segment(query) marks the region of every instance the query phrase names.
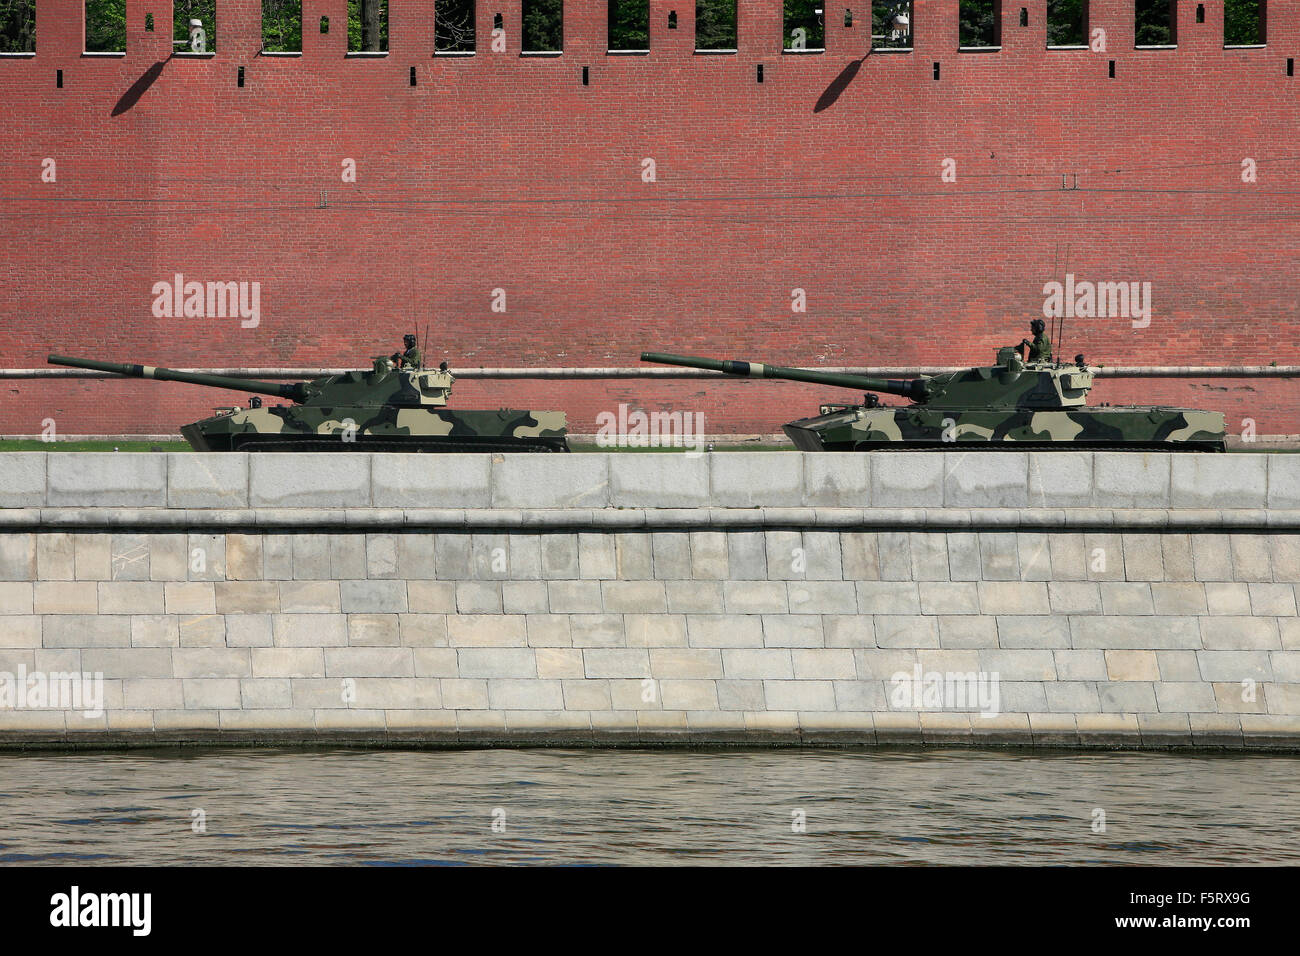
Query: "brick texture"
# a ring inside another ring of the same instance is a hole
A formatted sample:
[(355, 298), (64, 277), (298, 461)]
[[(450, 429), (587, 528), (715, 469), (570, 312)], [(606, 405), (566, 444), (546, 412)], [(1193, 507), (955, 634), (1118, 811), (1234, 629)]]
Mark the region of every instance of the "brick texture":
[[(1003, 4), (1002, 50), (993, 54), (957, 51), (957, 0), (917, 3), (913, 53), (870, 52), (868, 2), (851, 0), (852, 29), (829, 8), (826, 53), (782, 56), (777, 0), (741, 0), (736, 54), (693, 56), (693, 4), (650, 0), (650, 54), (607, 56), (605, 0), (568, 0), (561, 57), (519, 56), (520, 0), (478, 4), (478, 52), (469, 58), (432, 55), (433, 0), (391, 0), (391, 51), (382, 58), (346, 58), (342, 29), (320, 35), (318, 17), (345, 24), (342, 0), (306, 3), (301, 57), (261, 57), (257, 0), (218, 0), (215, 56), (167, 59), (171, 31), (143, 32), (143, 5), (132, 4), (125, 57), (82, 57), (82, 5), (74, 0), (37, 0), (38, 44), (35, 56), (0, 59), (7, 108), (0, 122), (2, 368), (40, 366), (50, 351), (167, 365), (358, 366), (397, 347), (403, 332), (429, 325), (429, 357), (456, 366), (632, 366), (647, 347), (804, 365), (983, 365), (1043, 308), (1043, 284), (1072, 271), (1079, 279), (1152, 283), (1150, 327), (1121, 318), (1075, 318), (1058, 345), (1105, 365), (1300, 364), (1294, 276), (1298, 82), (1285, 68), (1300, 46), (1300, 6), (1270, 3), (1264, 49), (1223, 50), (1221, 1), (1179, 5), (1177, 50), (1135, 50), (1129, 0), (1091, 0), (1091, 27), (1106, 30), (1106, 52), (1045, 49), (1045, 0)], [(841, 390), (789, 383), (460, 381), (452, 401), (461, 408), (564, 408), (575, 432), (593, 432), (596, 414), (619, 405), (704, 411), (708, 432), (767, 432)], [(37, 433), (50, 416), (65, 433), (168, 433), (235, 398), (171, 382), (7, 381), (0, 433)], [(1099, 380), (1092, 400), (1222, 408), (1233, 432), (1249, 417), (1260, 434), (1300, 433), (1300, 410), (1288, 381)], [(260, 282), (260, 324), (244, 329), (237, 318), (155, 318), (152, 287), (179, 272), (194, 281)], [(505, 20), (507, 52), (489, 51), (492, 16)], [(1242, 160), (1257, 161), (1258, 182), (1242, 182)], [(957, 182), (940, 182), (943, 160), (956, 160)], [(791, 312), (793, 289), (807, 293), (807, 312)], [(56, 162), (57, 182), (40, 181), (44, 159)], [(642, 182), (643, 159), (655, 160), (657, 182)], [(356, 183), (341, 180), (344, 160), (356, 160)], [(506, 312), (492, 312), (493, 289), (505, 290)]]

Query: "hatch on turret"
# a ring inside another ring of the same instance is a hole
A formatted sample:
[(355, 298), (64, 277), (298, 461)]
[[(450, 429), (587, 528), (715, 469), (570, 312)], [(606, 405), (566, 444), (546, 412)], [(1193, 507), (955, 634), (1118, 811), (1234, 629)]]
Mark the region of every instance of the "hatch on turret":
[(455, 378), (449, 371), (437, 370), (425, 370), (416, 372), (404, 373), (409, 376), (410, 383), (418, 394), (418, 404), (427, 407), (446, 406)]
[(1087, 402), (1087, 396), (1093, 384), (1093, 373), (1085, 367), (1073, 366), (1067, 366), (1059, 368), (1051, 368), (1048, 373), (1052, 378), (1059, 396), (1059, 405), (1066, 407), (1084, 406)]

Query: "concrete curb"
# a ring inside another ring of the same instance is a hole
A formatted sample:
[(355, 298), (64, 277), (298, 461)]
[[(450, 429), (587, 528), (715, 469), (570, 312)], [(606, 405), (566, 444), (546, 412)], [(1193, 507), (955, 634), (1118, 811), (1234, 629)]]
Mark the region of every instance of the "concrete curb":
[(264, 746), (453, 749), (501, 747), (702, 748), (756, 748), (831, 747), (891, 748), (966, 747), (974, 749), (1101, 750), (1118, 749), (1300, 753), (1300, 739), (1286, 735), (1224, 731), (1216, 734), (1105, 732), (1028, 733), (1005, 730), (978, 732), (892, 727), (887, 730), (829, 730), (799, 729), (788, 732), (755, 730), (681, 731), (633, 731), (544, 729), (508, 731), (365, 730), (260, 730), (238, 731), (189, 730), (50, 733), (9, 731), (0, 736), (0, 751), (196, 747), (249, 747)]
[[(673, 509), (711, 515), (724, 508), (737, 523), (741, 511), (816, 509), (833, 522), (837, 513), (904, 511), (1050, 512), (1058, 509), (1151, 510), (1151, 517), (1132, 516), (1160, 528), (1159, 510), (1279, 513), (1300, 508), (1300, 455), (1002, 451), (840, 453), (758, 452), (716, 454), (416, 455), (371, 452), (274, 454), (133, 453), (0, 453), (0, 509), (33, 509), (46, 513), (92, 509), (166, 509), (178, 512), (260, 513), (288, 525), (301, 523), (286, 511), (347, 514), (360, 509), (383, 509), (395, 515), (415, 509), (480, 514), (487, 511), (546, 513), (579, 509), (606, 512)], [(1243, 518), (1249, 525), (1264, 526), (1268, 519)]]
[(288, 508), (236, 509), (94, 508), (21, 508), (0, 510), (0, 532), (163, 530), (254, 531), (309, 529), (343, 531), (428, 531), (545, 530), (645, 531), (649, 530), (802, 529), (953, 531), (980, 529), (1049, 531), (1098, 529), (1144, 531), (1212, 531), (1277, 532), (1300, 530), (1300, 510), (1231, 509), (1213, 510), (1163, 509), (1094, 509), (829, 508), (469, 509)]

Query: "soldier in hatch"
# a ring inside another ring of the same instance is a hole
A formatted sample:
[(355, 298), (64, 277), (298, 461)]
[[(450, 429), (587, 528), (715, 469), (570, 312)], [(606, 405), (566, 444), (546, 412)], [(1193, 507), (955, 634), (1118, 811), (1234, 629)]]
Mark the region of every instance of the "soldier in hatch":
[(1045, 333), (1045, 321), (1037, 318), (1031, 321), (1030, 329), (1034, 336), (1032, 340), (1025, 339), (1016, 347), (1026, 362), (1050, 362), (1052, 359), (1050, 338)]
[(404, 351), (393, 355), (392, 359), (396, 367), (414, 370), (422, 369), (422, 355), (416, 343), (416, 336), (412, 334), (407, 334), (403, 336)]

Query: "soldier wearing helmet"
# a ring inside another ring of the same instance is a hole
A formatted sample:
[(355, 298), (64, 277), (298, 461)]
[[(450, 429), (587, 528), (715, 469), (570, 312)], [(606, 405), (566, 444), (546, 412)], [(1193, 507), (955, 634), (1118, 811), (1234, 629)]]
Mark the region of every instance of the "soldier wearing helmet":
[(417, 337), (413, 334), (405, 334), (403, 338), (404, 351), (395, 354), (392, 356), (395, 367), (413, 370), (420, 370), (423, 365), (422, 355), (417, 345)]
[(1050, 362), (1052, 358), (1050, 338), (1045, 334), (1045, 323), (1043, 319), (1036, 318), (1032, 320), (1030, 326), (1033, 337), (1032, 341), (1026, 338), (1017, 346), (1026, 362)]

